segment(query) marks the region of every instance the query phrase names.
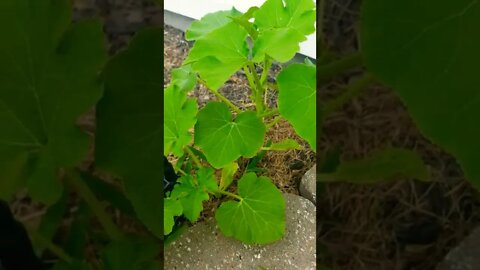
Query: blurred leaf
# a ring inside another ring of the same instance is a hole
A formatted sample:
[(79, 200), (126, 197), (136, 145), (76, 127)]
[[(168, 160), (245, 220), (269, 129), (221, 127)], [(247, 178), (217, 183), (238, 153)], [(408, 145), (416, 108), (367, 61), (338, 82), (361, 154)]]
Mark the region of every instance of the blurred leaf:
[(163, 237), (162, 219), (163, 213), (162, 199), (163, 195), (162, 152), (163, 142), (162, 134), (163, 110), (162, 101), (163, 87), (162, 75), (163, 67), (163, 30), (159, 28), (150, 28), (138, 32), (133, 38), (128, 48), (111, 59), (104, 71), (105, 81), (105, 94), (97, 106), (95, 154), (95, 161), (99, 168), (108, 171), (121, 178), (128, 198), (132, 203), (139, 219), (158, 237)]
[(429, 172), (419, 155), (415, 152), (406, 149), (386, 147), (388, 148), (374, 152), (364, 159), (341, 162), (336, 171), (332, 173), (320, 174), (318, 178), (320, 182), (337, 182), (342, 181), (360, 184), (370, 184), (390, 180), (401, 177), (406, 178), (413, 178), (424, 181), (429, 180)]

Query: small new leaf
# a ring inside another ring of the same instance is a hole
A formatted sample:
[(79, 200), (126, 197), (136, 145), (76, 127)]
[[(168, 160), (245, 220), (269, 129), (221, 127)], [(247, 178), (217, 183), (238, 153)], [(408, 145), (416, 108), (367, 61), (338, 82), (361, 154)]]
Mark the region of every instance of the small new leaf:
[[(171, 197), (177, 199), (181, 202), (183, 209), (183, 213), (191, 222), (195, 222), (198, 218), (200, 214), (203, 209), (203, 202), (209, 199), (209, 197), (205, 183), (199, 184), (194, 182), (194, 177), (190, 175), (186, 175), (178, 179), (178, 185), (176, 185), (171, 194)], [(203, 179), (202, 177), (202, 181), (211, 181), (208, 179)], [(200, 180), (197, 179), (197, 182), (200, 182)]]
[(293, 149), (300, 150), (302, 149), (302, 146), (296, 141), (292, 139), (287, 139), (285, 140), (277, 143), (273, 143), (270, 147), (267, 147), (268, 150), (277, 151), (284, 151)]
[(233, 178), (239, 167), (237, 163), (235, 162), (233, 162), (223, 167), (221, 175), (221, 180), (219, 189), (221, 190), (225, 190), (232, 183), (233, 179)]

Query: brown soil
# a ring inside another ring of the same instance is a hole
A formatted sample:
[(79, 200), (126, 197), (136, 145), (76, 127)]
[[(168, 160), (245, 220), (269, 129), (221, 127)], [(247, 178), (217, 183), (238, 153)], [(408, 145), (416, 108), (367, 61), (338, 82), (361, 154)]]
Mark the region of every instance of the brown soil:
[[(403, 179), (393, 182), (370, 185), (358, 185), (343, 183), (321, 185), (318, 196), (318, 217), (317, 240), (320, 248), (318, 254), (320, 262), (332, 269), (351, 270), (411, 270), (416, 269), (423, 270), (434, 269), (448, 251), (466, 236), (480, 221), (480, 198), (478, 192), (466, 181), (462, 172), (455, 159), (424, 138), (413, 123), (401, 101), (392, 90), (378, 84), (370, 87), (357, 98), (329, 118), (324, 125), (322, 138), (319, 143), (321, 151), (320, 156), (330, 149), (340, 148), (344, 160), (363, 157), (373, 150), (389, 145), (408, 148), (418, 152), (430, 169), (432, 177), (431, 182), (424, 183), (409, 179)], [(341, 54), (357, 50), (357, 25), (360, 0), (335, 0), (327, 2), (325, 28), (327, 44), (337, 52)], [(339, 94), (348, 81), (354, 80), (361, 71), (353, 71), (342, 78), (320, 88), (321, 104)]]

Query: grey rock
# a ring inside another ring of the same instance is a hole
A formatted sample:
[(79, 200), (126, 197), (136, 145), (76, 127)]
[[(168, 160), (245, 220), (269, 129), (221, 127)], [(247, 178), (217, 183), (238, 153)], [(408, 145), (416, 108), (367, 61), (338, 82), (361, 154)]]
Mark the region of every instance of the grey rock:
[(480, 228), (477, 228), (466, 238), (456, 247), (449, 252), (441, 263), (437, 266), (436, 270), (476, 270), (480, 269)]
[(300, 184), (299, 190), (301, 195), (306, 198), (308, 199), (316, 205), (316, 166), (315, 164), (302, 178)]
[(224, 270), (233, 269), (259, 270), (263, 267), (269, 270), (299, 269), (304, 270), (316, 270), (316, 207), (308, 200), (300, 196), (285, 193), (286, 205), (286, 233), (284, 239), (268, 245), (257, 245), (253, 246), (244, 244), (237, 240), (225, 237), (219, 230), (214, 219), (210, 219), (192, 226), (177, 240), (165, 249), (165, 262), (164, 269), (169, 270), (182, 269), (190, 269), (194, 270), (201, 269), (220, 269)]

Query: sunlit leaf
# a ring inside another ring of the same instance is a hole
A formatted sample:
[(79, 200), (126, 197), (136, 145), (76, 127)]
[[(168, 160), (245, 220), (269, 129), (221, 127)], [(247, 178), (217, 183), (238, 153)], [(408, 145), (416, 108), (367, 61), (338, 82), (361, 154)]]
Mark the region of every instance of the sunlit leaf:
[(292, 125), (297, 133), (309, 143), (313, 151), (316, 151), (316, 67), (306, 64), (292, 64), (281, 71), (277, 78), (279, 90), (278, 105), (280, 114), (288, 120)]
[(227, 236), (233, 237), (245, 243), (252, 244), (267, 244), (278, 240), (283, 237), (285, 229), (285, 202), (281, 193), (269, 179), (265, 177), (258, 177), (253, 173), (248, 173), (241, 178), (238, 183), (238, 193), (242, 200), (240, 201), (228, 201), (223, 203), (217, 210), (215, 217), (219, 226), (221, 231)]
[(237, 159), (241, 156), (248, 157), (253, 157), (263, 144), (266, 128), (262, 121), (256, 116), (255, 112), (248, 111), (240, 113), (235, 120), (232, 120), (232, 115), (227, 105), (217, 102), (210, 102), (198, 113), (198, 120), (195, 129), (195, 144), (203, 149), (208, 161), (216, 168), (221, 168)]

